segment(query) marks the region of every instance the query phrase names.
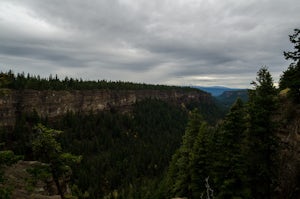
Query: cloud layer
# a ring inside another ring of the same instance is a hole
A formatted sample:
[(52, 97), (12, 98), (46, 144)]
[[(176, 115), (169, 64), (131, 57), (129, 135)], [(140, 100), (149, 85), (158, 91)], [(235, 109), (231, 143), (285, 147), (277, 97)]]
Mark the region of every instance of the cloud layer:
[(291, 49), (292, 45), (288, 42), (288, 35), (292, 33), (294, 28), (299, 28), (300, 6), (297, 0), (250, 0), (246, 1), (226, 0), (154, 0), (150, 1), (142, 0), (84, 0), (68, 0), (64, 1), (56, 0), (1, 0), (0, 5), (0, 70), (5, 71), (11, 69), (16, 72), (26, 72), (43, 75), (56, 74), (60, 76), (81, 77), (85, 79), (103, 79), (165, 84), (210, 86), (211, 85), (221, 85), (235, 87), (249, 87), (249, 83), (254, 80), (258, 69), (262, 66), (268, 66), (276, 81), (284, 69), (288, 66), (282, 55), (283, 51)]

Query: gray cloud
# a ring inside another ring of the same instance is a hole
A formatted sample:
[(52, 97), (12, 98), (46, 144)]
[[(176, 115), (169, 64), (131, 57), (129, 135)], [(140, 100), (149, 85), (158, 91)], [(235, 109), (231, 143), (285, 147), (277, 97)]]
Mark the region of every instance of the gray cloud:
[(195, 84), (200, 85), (220, 85), (240, 87), (249, 87), (249, 83), (255, 78), (257, 70), (264, 65), (268, 66), (277, 81), (280, 74), (289, 64), (282, 56), (282, 52), (291, 48), (287, 35), (292, 33), (294, 28), (299, 28), (300, 4), (295, 0), (254, 0), (244, 1), (228, 0), (224, 1), (180, 0), (113, 0), (107, 1), (85, 0), (68, 0), (64, 1), (56, 0), (1, 0), (0, 5), (0, 70), (7, 70), (12, 69), (17, 72), (28, 72), (45, 76), (56, 73), (61, 77), (65, 75), (87, 79), (106, 79), (153, 83), (185, 85)]

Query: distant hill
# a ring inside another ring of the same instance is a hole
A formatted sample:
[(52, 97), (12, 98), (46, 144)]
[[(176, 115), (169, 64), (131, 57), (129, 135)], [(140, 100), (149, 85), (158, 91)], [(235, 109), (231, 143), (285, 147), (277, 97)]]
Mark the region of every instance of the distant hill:
[(226, 87), (218, 86), (208, 87), (196, 86), (192, 86), (192, 88), (194, 88), (202, 90), (211, 94), (215, 99), (217, 103), (225, 112), (227, 112), (236, 100), (237, 98), (241, 98), (244, 102), (248, 101), (248, 93), (247, 89), (230, 88)]
[(244, 89), (242, 90), (238, 90), (224, 91), (221, 95), (214, 97), (216, 98), (218, 103), (222, 105), (224, 108), (228, 110), (233, 104), (236, 100), (238, 98), (240, 98), (243, 102), (247, 102), (248, 100), (248, 90)]
[(213, 96), (219, 96), (225, 92), (226, 91), (233, 91), (246, 90), (244, 89), (231, 88), (219, 86), (208, 87), (196, 86), (191, 86), (192, 88), (196, 88), (204, 91), (209, 93)]

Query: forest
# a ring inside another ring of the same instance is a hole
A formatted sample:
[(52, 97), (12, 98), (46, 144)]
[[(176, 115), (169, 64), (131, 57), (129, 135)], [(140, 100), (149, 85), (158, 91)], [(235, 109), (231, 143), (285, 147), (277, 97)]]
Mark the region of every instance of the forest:
[[(36, 112), (21, 114), (13, 128), (1, 127), (0, 132), (0, 198), (10, 199), (14, 188), (5, 184), (4, 168), (21, 160), (37, 160), (45, 164), (31, 170), (32, 178), (42, 180), (52, 178), (56, 185), (58, 194), (61, 198), (150, 199), (180, 198), (199, 199), (215, 198), (220, 199), (264, 199), (268, 198), (283, 199), (296, 199), (300, 197), (300, 172), (299, 137), (300, 99), (300, 30), (296, 28), (290, 38), (294, 51), (284, 53), (284, 57), (292, 62), (281, 76), (278, 89), (274, 85), (273, 78), (267, 67), (261, 67), (252, 83), (253, 88), (248, 90), (248, 102), (237, 99), (223, 119), (215, 106), (203, 108), (199, 103), (184, 107), (153, 99), (144, 100), (136, 103), (131, 113), (121, 113), (115, 110), (84, 114), (71, 112), (54, 121), (49, 121), (45, 118), (41, 118)], [(1, 73), (1, 93), (7, 89), (51, 89), (55, 90), (74, 89), (171, 89), (174, 87), (118, 82), (94, 81), (86, 81), (70, 79), (60, 80), (56, 77), (43, 78), (21, 74), (15, 75), (11, 72)], [(66, 182), (71, 190), (71, 194), (64, 193)]]
[(63, 80), (59, 79), (57, 75), (54, 76), (50, 74), (48, 78), (28, 74), (22, 73), (14, 74), (11, 70), (7, 72), (0, 72), (0, 88), (15, 89), (20, 90), (24, 89), (45, 90), (90, 90), (99, 89), (122, 90), (141, 90), (145, 89), (162, 90), (169, 90), (179, 88), (183, 90), (191, 90), (194, 88), (186, 87), (172, 86), (160, 85), (156, 85), (141, 83), (137, 83), (118, 81), (97, 80), (97, 81), (77, 79), (66, 77)]

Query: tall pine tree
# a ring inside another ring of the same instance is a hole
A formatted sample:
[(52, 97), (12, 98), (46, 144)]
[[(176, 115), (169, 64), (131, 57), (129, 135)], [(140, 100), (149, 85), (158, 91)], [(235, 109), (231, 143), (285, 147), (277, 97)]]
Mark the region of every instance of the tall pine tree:
[(253, 81), (254, 89), (249, 91), (249, 101), (248, 105), (249, 117), (248, 143), (249, 151), (248, 157), (249, 169), (248, 173), (251, 187), (252, 197), (258, 199), (267, 199), (272, 197), (271, 194), (274, 188), (276, 181), (276, 167), (277, 153), (276, 149), (278, 148), (276, 136), (274, 133), (274, 124), (272, 121), (272, 116), (276, 108), (276, 90), (273, 84), (273, 80), (271, 75), (266, 67), (262, 67), (257, 74), (256, 82)]
[(294, 61), (295, 62), (291, 63), (287, 70), (283, 72), (283, 74), (280, 79), (280, 85), (279, 83), (280, 89), (290, 88), (289, 94), (295, 102), (300, 103), (300, 29), (294, 29), (294, 34), (289, 36), (290, 38), (291, 43), (294, 44), (295, 51), (293, 52), (284, 52), (284, 54), (285, 58), (289, 60), (289, 59)]
[(192, 191), (190, 186), (191, 184), (191, 161), (193, 158), (193, 147), (195, 143), (195, 139), (196, 139), (199, 133), (199, 129), (204, 126), (204, 122), (198, 111), (194, 110), (191, 114), (185, 133), (183, 137), (182, 145), (173, 156), (166, 179), (167, 183), (168, 191), (168, 197), (187, 197), (192, 198)]
[(246, 172), (245, 151), (246, 151), (245, 147), (246, 127), (246, 114), (244, 105), (241, 99), (237, 99), (235, 103), (231, 108), (230, 112), (228, 113), (217, 134), (216, 145), (215, 160), (213, 163), (213, 169), (215, 186), (217, 189), (217, 198), (249, 198), (250, 192), (248, 188)]
[(206, 122), (202, 122), (202, 123), (199, 129), (198, 134), (195, 140), (190, 158), (190, 162), (189, 166), (191, 174), (191, 182), (189, 186), (189, 189), (191, 193), (190, 198), (201, 198), (204, 194), (206, 192), (205, 181), (206, 178), (210, 177), (210, 173), (211, 163), (213, 160), (211, 155), (213, 150), (212, 145), (213, 130), (210, 126), (209, 128)]

